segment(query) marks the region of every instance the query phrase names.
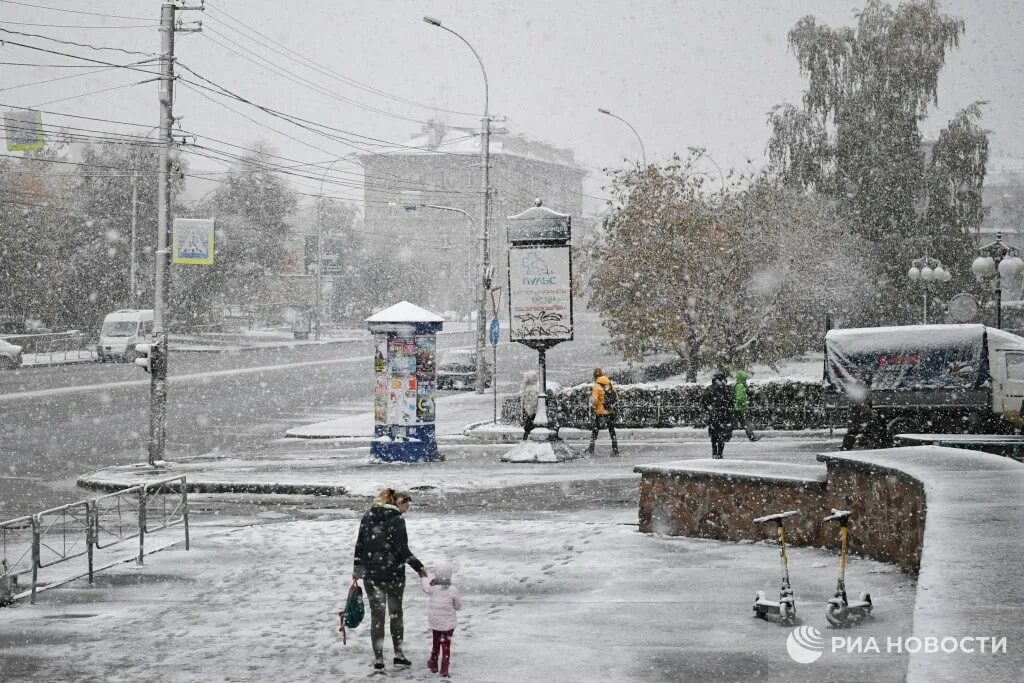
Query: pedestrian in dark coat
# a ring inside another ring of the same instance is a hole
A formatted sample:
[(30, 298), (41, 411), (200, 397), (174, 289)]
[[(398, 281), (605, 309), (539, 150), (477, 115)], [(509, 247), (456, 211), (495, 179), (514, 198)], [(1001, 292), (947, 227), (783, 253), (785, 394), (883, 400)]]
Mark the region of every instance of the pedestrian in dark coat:
[(403, 654), (404, 627), (402, 603), (405, 586), (405, 564), (407, 563), (422, 577), (426, 575), (423, 565), (409, 550), (405, 522), (402, 515), (409, 510), (412, 501), (410, 493), (387, 488), (383, 490), (361, 520), (354, 553), (353, 579), (363, 579), (370, 607), (371, 619), (371, 640), (375, 658), (374, 669), (384, 670), (383, 651), (385, 609), (390, 615), (390, 629), (394, 650), (394, 664), (407, 666), (412, 663)]
[(873, 373), (869, 371), (864, 371), (847, 386), (846, 393), (849, 404), (849, 408), (846, 432), (840, 450), (852, 450), (858, 443), (872, 447), (876, 445), (878, 428), (876, 422), (871, 394), (871, 386), (873, 382)]
[(723, 458), (725, 442), (731, 439), (733, 424), (734, 392), (727, 382), (727, 374), (723, 371), (717, 371), (713, 376), (710, 386), (705, 389), (703, 396), (703, 405), (712, 444), (712, 458), (717, 459)]

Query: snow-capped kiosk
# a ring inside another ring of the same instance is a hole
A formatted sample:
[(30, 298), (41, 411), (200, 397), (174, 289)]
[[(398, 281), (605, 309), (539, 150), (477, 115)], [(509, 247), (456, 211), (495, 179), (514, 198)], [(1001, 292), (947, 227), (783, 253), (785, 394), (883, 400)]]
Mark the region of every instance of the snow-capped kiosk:
[(436, 333), (442, 329), (444, 318), (408, 302), (402, 301), (367, 318), (366, 323), (374, 338), (374, 361), (375, 385), (374, 408), (374, 438), (371, 444), (371, 456), (385, 462), (410, 462), (433, 461), (438, 459), (435, 424), (436, 362)]

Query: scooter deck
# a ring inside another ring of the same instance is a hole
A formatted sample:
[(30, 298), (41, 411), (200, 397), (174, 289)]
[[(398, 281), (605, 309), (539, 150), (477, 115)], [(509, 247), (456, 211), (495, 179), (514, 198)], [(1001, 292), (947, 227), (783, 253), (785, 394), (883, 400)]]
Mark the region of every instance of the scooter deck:
[(793, 510), (789, 511), (766, 516), (755, 518), (753, 521), (758, 523), (778, 520), (787, 518), (799, 514), (799, 510)]

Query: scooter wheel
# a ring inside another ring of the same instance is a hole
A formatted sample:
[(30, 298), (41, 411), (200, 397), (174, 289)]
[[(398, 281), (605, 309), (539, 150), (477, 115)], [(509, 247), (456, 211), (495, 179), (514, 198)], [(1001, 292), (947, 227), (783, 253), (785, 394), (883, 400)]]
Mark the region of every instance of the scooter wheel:
[(765, 595), (764, 591), (757, 591), (753, 605), (753, 610), (755, 618), (759, 618), (763, 616), (762, 612), (758, 607), (759, 603), (765, 599)]
[(832, 627), (840, 628), (845, 627), (848, 622), (848, 613), (846, 609), (842, 607), (833, 604), (829, 604), (827, 608), (826, 615), (827, 620)]
[(779, 604), (779, 624), (792, 624), (795, 619), (795, 607), (789, 603), (783, 602)]

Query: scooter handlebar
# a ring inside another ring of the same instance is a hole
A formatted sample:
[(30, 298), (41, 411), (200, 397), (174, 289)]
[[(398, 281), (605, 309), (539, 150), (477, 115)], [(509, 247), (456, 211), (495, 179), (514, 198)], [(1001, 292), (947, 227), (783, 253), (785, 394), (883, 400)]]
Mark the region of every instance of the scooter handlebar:
[(757, 518), (752, 521), (759, 523), (764, 522), (781, 520), (799, 514), (798, 509)]
[(840, 510), (833, 508), (832, 510), (832, 514), (826, 517), (825, 517), (823, 521), (834, 521), (846, 519), (851, 516), (851, 512), (846, 510)]

